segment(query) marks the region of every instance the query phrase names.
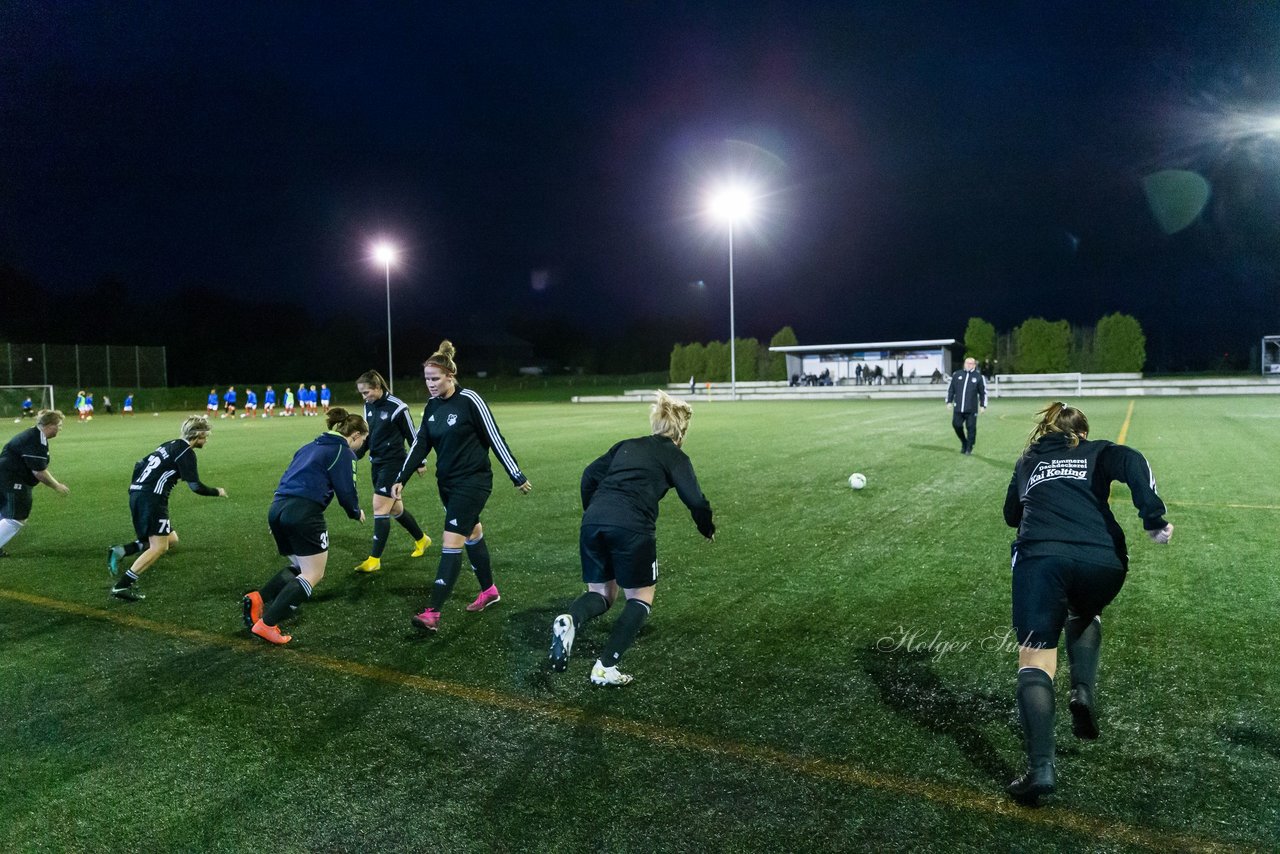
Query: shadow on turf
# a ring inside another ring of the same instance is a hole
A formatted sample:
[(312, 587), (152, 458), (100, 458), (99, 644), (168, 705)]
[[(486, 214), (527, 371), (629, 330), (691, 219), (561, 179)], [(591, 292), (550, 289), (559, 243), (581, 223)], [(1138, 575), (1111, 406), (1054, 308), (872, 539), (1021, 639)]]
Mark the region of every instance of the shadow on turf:
[[(957, 447), (914, 443), (906, 446), (910, 448), (928, 452), (944, 454), (958, 458), (962, 456)], [(1006, 460), (984, 456), (980, 453), (976, 452), (969, 457), (999, 469), (1012, 471), (1012, 467), (1015, 460), (1011, 459)]]
[(1224, 725), (1218, 728), (1219, 735), (1230, 743), (1252, 748), (1269, 754), (1275, 758), (1280, 759), (1280, 732), (1251, 725), (1240, 724), (1231, 726)]
[(1017, 776), (1018, 770), (1001, 759), (999, 750), (983, 732), (983, 727), (995, 723), (1011, 726), (1011, 698), (1008, 694), (994, 695), (961, 692), (946, 686), (932, 669), (929, 655), (923, 651), (893, 650), (884, 652), (871, 647), (860, 654), (862, 667), (876, 687), (884, 704), (917, 726), (953, 740), (968, 761), (1001, 787)]

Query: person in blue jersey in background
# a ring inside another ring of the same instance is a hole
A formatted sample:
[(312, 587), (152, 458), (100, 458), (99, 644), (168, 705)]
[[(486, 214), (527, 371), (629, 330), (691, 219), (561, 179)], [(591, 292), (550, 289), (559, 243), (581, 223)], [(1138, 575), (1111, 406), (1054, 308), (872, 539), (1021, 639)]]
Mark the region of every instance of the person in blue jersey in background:
[(272, 385), (268, 384), (264, 393), (264, 409), (263, 418), (271, 416), (274, 412), (276, 404), (276, 393)]
[(326, 416), (328, 430), (297, 451), (278, 485), (268, 516), (268, 523), (280, 554), (288, 558), (290, 564), (275, 574), (260, 589), (246, 593), (242, 600), (243, 619), (247, 628), (255, 635), (273, 644), (286, 644), (293, 638), (280, 632), (278, 623), (311, 597), (314, 588), (324, 576), (328, 553), (329, 539), (323, 511), (335, 497), (350, 518), (363, 523), (366, 517), (360, 507), (355, 478), (356, 452), (364, 443), (370, 430), (362, 417), (336, 407)]
[(216, 414), (219, 407), (219, 398), (215, 388), (211, 388), (207, 400), (206, 411), (211, 414)]
[(319, 393), (320, 397), (320, 404), (324, 412), (326, 413), (330, 410), (331, 392), (327, 386), (327, 384), (321, 384)]
[(458, 385), (454, 345), (446, 340), (424, 364), (424, 378), (430, 398), (424, 409), (417, 436), (392, 488), (392, 499), (401, 500), (404, 485), (423, 462), (430, 451), (435, 450), (437, 486), (446, 513), (440, 562), (428, 606), (411, 620), (413, 627), (437, 632), (441, 620), (440, 609), (448, 599), (460, 570), (464, 545), (481, 591), (466, 610), (478, 612), (501, 600), (493, 579), (490, 556), (480, 517), (491, 491), (493, 477), (489, 454), (497, 456), (515, 487), (526, 495), (532, 488), (505, 442), (485, 401), (475, 392)]
[(257, 409), (257, 395), (251, 388), (246, 390), (245, 412), (242, 417), (252, 418), (256, 415)]
[(238, 396), (234, 386), (230, 386), (223, 396), (225, 408), (224, 416), (234, 417), (236, 412)]

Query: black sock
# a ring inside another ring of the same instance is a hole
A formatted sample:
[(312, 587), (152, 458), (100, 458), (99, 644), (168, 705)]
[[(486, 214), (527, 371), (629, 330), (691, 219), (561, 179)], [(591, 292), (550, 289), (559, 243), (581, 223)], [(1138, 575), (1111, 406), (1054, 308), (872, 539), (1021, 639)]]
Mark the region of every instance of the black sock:
[(589, 621), (607, 612), (611, 604), (603, 595), (592, 591), (586, 591), (577, 598), (570, 606), (569, 613), (573, 620), (575, 629), (580, 627)]
[(429, 608), (438, 611), (450, 595), (461, 569), (462, 555), (460, 549), (442, 549), (436, 579), (431, 592)]
[(652, 607), (638, 599), (628, 599), (622, 613), (616, 622), (614, 628), (601, 656), (601, 661), (606, 667), (616, 665), (625, 651), (631, 646), (649, 614)]
[(494, 584), (491, 569), (491, 561), (486, 541), (482, 535), (477, 541), (465, 541), (466, 549), (469, 561), (476, 576), (481, 592), (488, 589)]
[(291, 581), (300, 574), (300, 569), (291, 565), (283, 569), (271, 579), (258, 591), (264, 605), (270, 604)]
[(131, 569), (120, 575), (113, 588), (117, 590), (128, 588), (132, 586), (138, 580), (138, 576)]
[(424, 533), (413, 515), (406, 508), (399, 515), (392, 517), (398, 523), (411, 535), (415, 543), (423, 538)]
[(1053, 681), (1044, 670), (1033, 667), (1019, 669), (1017, 687), (1017, 700), (1020, 720), (1023, 729), (1029, 768), (1038, 768), (1053, 762), (1055, 751), (1054, 719), (1055, 715), (1055, 699)]
[(373, 526), (373, 538), (369, 556), (376, 558), (380, 558), (383, 554), (390, 531), (391, 523), (389, 516), (384, 516), (375, 515)]
[(265, 608), (262, 619), (265, 624), (272, 626), (278, 626), (279, 622), (291, 613), (291, 609), (310, 598), (312, 591), (312, 587), (306, 579), (300, 575), (293, 578)]
[(1084, 685), (1092, 691), (1096, 684), (1102, 638), (1100, 622), (1097, 618), (1086, 620), (1073, 614), (1069, 616), (1066, 625), (1067, 651), (1070, 664), (1071, 686)]
[(147, 548), (147, 543), (141, 540), (135, 540), (135, 541), (122, 545), (123, 556), (128, 556), (139, 553)]

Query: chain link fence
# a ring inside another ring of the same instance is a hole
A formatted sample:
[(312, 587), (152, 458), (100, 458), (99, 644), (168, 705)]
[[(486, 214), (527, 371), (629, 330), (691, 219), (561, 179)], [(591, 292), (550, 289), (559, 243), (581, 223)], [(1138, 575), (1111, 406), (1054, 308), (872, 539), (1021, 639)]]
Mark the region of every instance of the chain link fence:
[(157, 346), (33, 344), (0, 342), (0, 385), (43, 385), (108, 388), (167, 387), (166, 347)]

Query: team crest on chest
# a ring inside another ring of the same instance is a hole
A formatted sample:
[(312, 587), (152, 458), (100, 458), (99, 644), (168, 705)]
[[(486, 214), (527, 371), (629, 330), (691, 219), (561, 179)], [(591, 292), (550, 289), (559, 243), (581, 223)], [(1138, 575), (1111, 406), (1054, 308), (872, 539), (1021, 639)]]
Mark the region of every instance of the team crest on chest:
[(456, 413), (452, 413), (448, 415), (446, 420), (447, 426), (454, 426), (457, 420), (457, 416)]

